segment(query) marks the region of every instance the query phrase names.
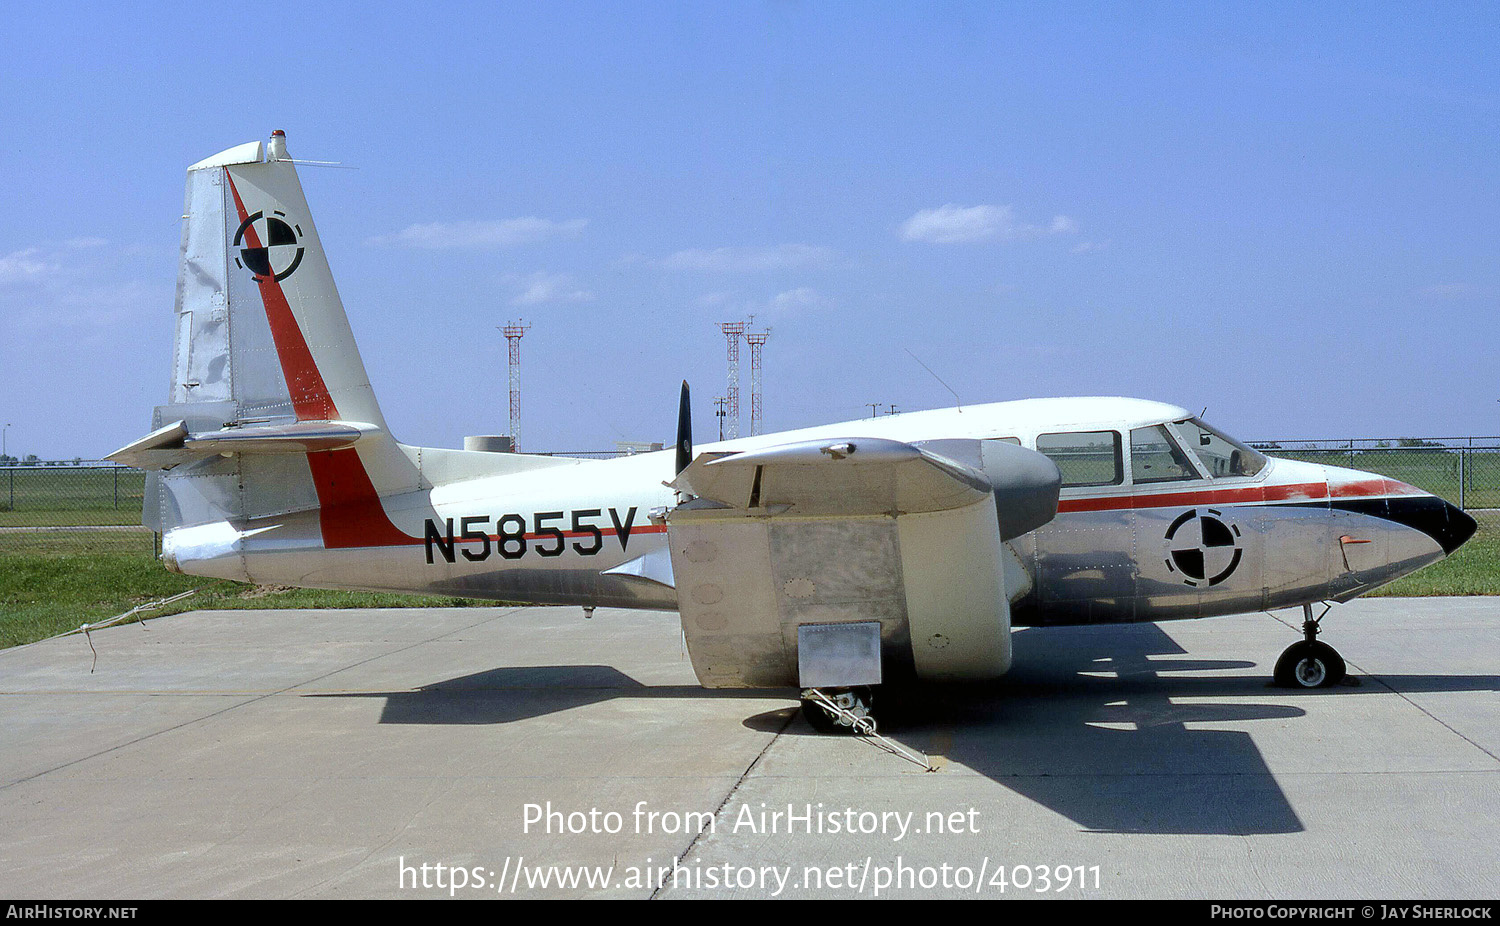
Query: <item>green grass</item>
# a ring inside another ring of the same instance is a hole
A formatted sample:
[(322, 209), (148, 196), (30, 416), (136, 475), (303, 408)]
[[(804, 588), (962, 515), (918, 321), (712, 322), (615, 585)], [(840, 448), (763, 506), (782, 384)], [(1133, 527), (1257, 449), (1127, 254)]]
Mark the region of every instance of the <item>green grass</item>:
[(132, 529), (85, 531), (57, 530), (34, 530), (17, 531), (0, 529), (0, 556), (16, 555), (53, 556), (104, 553), (150, 555), (154, 553), (155, 539), (151, 531), (143, 527)]
[(46, 555), (0, 554), (0, 648), (38, 640), (125, 612), (134, 606), (196, 588), (195, 594), (164, 609), (147, 613), (147, 618), (205, 608), (223, 609), (493, 606), (497, 603), (452, 597), (431, 597), (380, 593), (255, 587), (240, 583), (179, 575), (167, 571), (149, 552)]

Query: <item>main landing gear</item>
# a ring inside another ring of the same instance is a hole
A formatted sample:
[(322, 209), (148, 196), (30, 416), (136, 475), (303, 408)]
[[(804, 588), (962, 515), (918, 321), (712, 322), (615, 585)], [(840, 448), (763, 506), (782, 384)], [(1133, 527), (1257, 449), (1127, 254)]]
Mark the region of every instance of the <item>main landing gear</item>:
[(800, 693), (801, 709), (806, 720), (817, 732), (825, 734), (856, 734), (866, 742), (912, 762), (931, 772), (938, 769), (925, 754), (908, 749), (876, 732), (876, 723), (870, 712), (873, 694), (868, 686), (845, 688), (806, 688)]
[(1304, 617), (1303, 628), (1305, 639), (1287, 648), (1276, 662), (1273, 675), (1276, 684), (1283, 687), (1307, 689), (1332, 686), (1342, 681), (1346, 673), (1345, 661), (1334, 648), (1316, 639), (1322, 617), (1328, 613), (1327, 609), (1316, 620), (1312, 616), (1312, 605), (1303, 604)]
[(862, 686), (848, 689), (828, 689), (808, 688), (801, 693), (801, 709), (804, 717), (813, 729), (821, 733), (845, 733), (856, 732), (870, 734), (875, 732), (875, 721), (871, 713), (873, 695), (870, 688)]

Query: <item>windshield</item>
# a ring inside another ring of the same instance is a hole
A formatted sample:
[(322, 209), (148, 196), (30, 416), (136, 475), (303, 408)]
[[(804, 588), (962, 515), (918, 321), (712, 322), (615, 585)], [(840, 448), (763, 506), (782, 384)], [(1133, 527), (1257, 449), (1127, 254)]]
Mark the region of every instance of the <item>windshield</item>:
[(1206, 471), (1214, 478), (1243, 477), (1254, 476), (1263, 469), (1267, 461), (1263, 455), (1240, 442), (1216, 430), (1197, 418), (1175, 422), (1175, 427), (1187, 448), (1198, 457)]

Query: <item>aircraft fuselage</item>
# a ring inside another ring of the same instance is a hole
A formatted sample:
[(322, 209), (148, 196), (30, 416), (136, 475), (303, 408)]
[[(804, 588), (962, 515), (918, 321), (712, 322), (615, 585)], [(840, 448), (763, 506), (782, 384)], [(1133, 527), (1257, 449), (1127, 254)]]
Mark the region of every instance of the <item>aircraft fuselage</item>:
[[(1375, 474), (1271, 457), (1257, 474), (1136, 484), (1128, 475), (1120, 484), (1063, 487), (1055, 520), (1008, 543), (1024, 575), (1011, 584), (1014, 623), (1035, 625), (1153, 621), (1231, 614), (1351, 598), (1439, 559), (1473, 533), (1469, 517), (1425, 492)], [(547, 604), (672, 609), (677, 591), (666, 583), (609, 571), (665, 552), (667, 530), (660, 513), (681, 500), (664, 482), (673, 476), (670, 450), (611, 460), (578, 460), (527, 472), (483, 478), (383, 499), (383, 512), (399, 531), (399, 543), (380, 536), (366, 544), (358, 525), (338, 533), (353, 542), (328, 543), (326, 510), (250, 521), (232, 531), (212, 525), (178, 529), (166, 537), (167, 561), (180, 570), (257, 582), (420, 592)], [(1035, 448), (1039, 434), (1113, 432), (1127, 449), (1131, 429), (1187, 415), (1179, 409), (1135, 400), (1105, 398), (1016, 402), (870, 419), (710, 445), (699, 450), (745, 450), (826, 436), (891, 438), (912, 441), (952, 438), (1007, 439)], [(795, 520), (793, 510), (773, 517)]]

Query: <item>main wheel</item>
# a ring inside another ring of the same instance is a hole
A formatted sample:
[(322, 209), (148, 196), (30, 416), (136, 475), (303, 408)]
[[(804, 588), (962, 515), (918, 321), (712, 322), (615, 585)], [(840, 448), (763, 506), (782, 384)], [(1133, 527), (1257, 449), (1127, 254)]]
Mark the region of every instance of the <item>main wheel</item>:
[(1277, 661), (1274, 671), (1274, 681), (1283, 687), (1308, 689), (1331, 686), (1341, 681), (1347, 672), (1345, 662), (1333, 647), (1320, 642), (1301, 641), (1287, 648)]
[[(841, 717), (835, 717), (817, 700), (804, 697), (801, 701), (801, 709), (804, 717), (815, 731), (826, 734), (853, 732), (853, 726)], [(843, 691), (825, 692), (836, 704), (858, 717), (869, 718), (873, 697), (869, 688), (862, 687)]]
[(825, 708), (821, 703), (811, 699), (802, 699), (801, 704), (801, 712), (808, 723), (816, 732), (824, 734), (831, 734), (840, 732), (849, 733), (851, 728), (847, 726), (842, 726)]

